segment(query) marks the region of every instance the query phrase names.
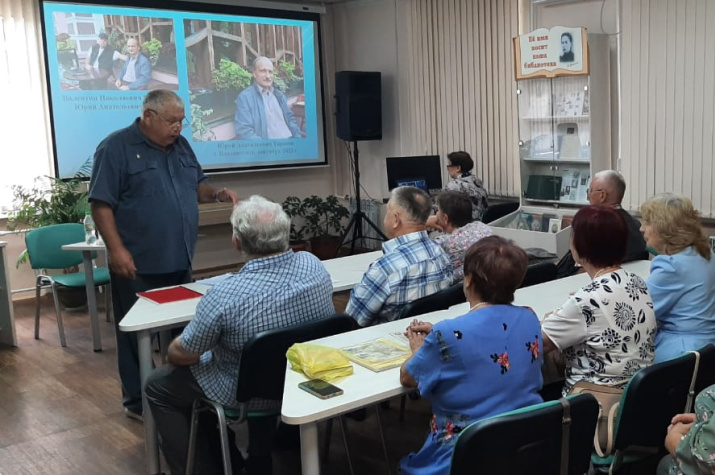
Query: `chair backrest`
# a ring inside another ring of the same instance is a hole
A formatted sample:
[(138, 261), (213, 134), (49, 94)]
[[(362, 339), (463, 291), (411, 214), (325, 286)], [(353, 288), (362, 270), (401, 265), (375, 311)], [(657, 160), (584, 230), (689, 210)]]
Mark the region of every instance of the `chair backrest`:
[(704, 347), (699, 349), (700, 357), (698, 372), (694, 389), (694, 395), (696, 396), (704, 389), (714, 384), (715, 384), (715, 345), (709, 344)]
[(447, 288), (409, 303), (404, 306), (399, 313), (397, 319), (401, 319), (408, 318), (427, 313), (447, 309), (452, 306), (465, 302), (466, 298), (463, 291), (463, 286), (462, 282), (458, 282)]
[[(552, 475), (561, 473), (563, 408), (559, 401), (551, 401), (509, 412), (473, 423), (460, 433), (453, 453), (450, 474), (456, 475), (481, 473), (510, 475), (523, 474)], [(571, 423), (569, 428), (568, 463), (568, 474), (582, 474), (588, 471), (599, 409), (597, 400), (589, 393), (569, 397)]]
[(695, 355), (688, 353), (675, 359), (652, 365), (637, 372), (630, 380), (621, 399), (614, 443), (614, 448), (621, 451), (633, 446), (662, 448), (667, 428), (675, 414), (682, 413), (686, 403), (695, 363)]
[(506, 203), (502, 203), (489, 206), (482, 217), (482, 222), (487, 224), (498, 219), (507, 215), (515, 211), (519, 208), (519, 202), (508, 202)]
[(237, 398), (238, 403), (244, 403), (254, 398), (261, 398), (281, 401), (283, 393), (286, 367), (286, 351), (295, 343), (304, 342), (337, 334), (352, 330), (355, 324), (354, 319), (346, 315), (336, 315), (327, 318), (303, 324), (260, 332), (252, 337), (243, 347), (238, 377)]
[(528, 287), (534, 285), (554, 280), (557, 278), (557, 268), (556, 264), (550, 261), (546, 261), (542, 262), (537, 262), (528, 266), (526, 274), (520, 288)]
[(26, 234), (25, 241), (32, 269), (62, 269), (79, 265), (83, 262), (82, 253), (78, 251), (63, 251), (60, 246), (84, 241), (85, 237), (83, 224), (78, 223), (66, 223), (46, 226), (32, 230)]

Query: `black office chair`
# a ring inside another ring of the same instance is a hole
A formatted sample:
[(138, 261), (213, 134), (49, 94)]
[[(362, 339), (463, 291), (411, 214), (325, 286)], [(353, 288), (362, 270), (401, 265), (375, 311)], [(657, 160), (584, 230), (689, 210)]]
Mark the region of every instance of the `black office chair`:
[(483, 215), (481, 221), (486, 224), (490, 223), (507, 215), (515, 211), (519, 208), (519, 202), (508, 202), (506, 203), (502, 203), (489, 206)]
[(694, 396), (696, 396), (704, 389), (714, 384), (715, 384), (715, 345), (709, 344), (697, 350), (700, 355), (699, 367), (694, 388)]
[(193, 469), (199, 414), (207, 410), (215, 413), (219, 421), (224, 471), (227, 475), (232, 473), (227, 425), (244, 421), (250, 417), (272, 417), (280, 414), (280, 408), (276, 411), (255, 413), (247, 411), (247, 403), (254, 398), (282, 401), (286, 367), (286, 351), (295, 343), (304, 342), (353, 330), (354, 319), (346, 315), (336, 315), (329, 318), (299, 325), (260, 332), (252, 337), (243, 348), (238, 375), (237, 400), (241, 406), (237, 408), (229, 408), (207, 398), (197, 399), (193, 406), (186, 472), (192, 475)]
[(463, 291), (463, 286), (462, 282), (458, 282), (447, 288), (409, 303), (404, 306), (399, 313), (397, 319), (409, 318), (431, 312), (448, 309), (452, 306), (465, 302), (466, 298)]
[[(590, 394), (579, 395), (526, 407), (473, 423), (460, 433), (453, 452), (450, 471), (451, 475), (471, 475), (476, 473), (509, 475), (534, 474), (538, 475), (573, 474), (583, 474), (588, 471), (599, 408), (597, 400)], [(567, 400), (568, 406), (561, 402)]]
[(555, 263), (550, 261), (546, 261), (542, 262), (537, 262), (528, 266), (526, 274), (520, 288), (528, 287), (534, 285), (554, 280), (557, 278), (557, 267)]
[(606, 458), (592, 454), (591, 461), (597, 470), (615, 474), (627, 465), (641, 468), (651, 473), (655, 473), (655, 467), (664, 453), (663, 444), (667, 429), (673, 416), (685, 410), (695, 367), (696, 356), (690, 352), (675, 359), (652, 365), (637, 372), (628, 383), (621, 398), (614, 438), (614, 453)]

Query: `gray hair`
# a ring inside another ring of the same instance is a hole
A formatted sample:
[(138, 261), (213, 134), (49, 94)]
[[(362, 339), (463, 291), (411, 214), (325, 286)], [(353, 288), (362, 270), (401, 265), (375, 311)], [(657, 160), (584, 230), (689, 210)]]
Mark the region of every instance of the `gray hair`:
[(183, 100), (174, 92), (169, 90), (157, 89), (149, 92), (145, 97), (142, 104), (142, 113), (149, 109), (154, 110), (162, 110), (165, 104), (169, 103), (173, 103), (179, 106), (183, 109), (184, 105)]
[(619, 204), (622, 202), (626, 189), (626, 182), (622, 175), (617, 170), (604, 170), (596, 174), (593, 178), (598, 178), (603, 180), (606, 187), (613, 193), (615, 198)]
[(239, 202), (232, 213), (230, 220), (233, 230), (233, 234), (239, 241), (244, 251), (250, 255), (262, 256), (287, 251), (289, 247), (290, 219), (280, 205), (258, 195), (252, 195), (247, 199)]
[(252, 66), (254, 71), (260, 62), (266, 62), (273, 66), (273, 62), (268, 58), (264, 56), (259, 56), (253, 61)]
[(403, 209), (411, 221), (417, 224), (425, 225), (432, 210), (432, 202), (430, 197), (426, 192), (419, 188), (411, 186), (403, 186), (392, 189), (391, 196), (393, 204)]

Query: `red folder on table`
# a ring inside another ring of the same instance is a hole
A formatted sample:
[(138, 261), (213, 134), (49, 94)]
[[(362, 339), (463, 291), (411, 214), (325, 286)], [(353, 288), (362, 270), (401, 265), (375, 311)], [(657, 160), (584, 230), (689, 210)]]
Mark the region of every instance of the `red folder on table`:
[(159, 304), (169, 303), (174, 302), (191, 299), (198, 298), (203, 294), (182, 286), (168, 288), (137, 293), (138, 296)]

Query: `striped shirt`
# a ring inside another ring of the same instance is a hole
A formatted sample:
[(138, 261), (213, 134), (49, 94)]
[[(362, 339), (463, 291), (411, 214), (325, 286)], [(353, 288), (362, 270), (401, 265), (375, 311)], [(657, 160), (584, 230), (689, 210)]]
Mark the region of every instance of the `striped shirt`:
[(425, 230), (400, 236), (383, 243), (383, 256), (371, 264), (360, 283), (353, 289), (345, 312), (356, 319), (361, 326), (365, 326), (394, 320), (403, 306), (408, 303), (446, 288), (452, 284), (452, 268), (449, 258), (439, 245), (430, 240)]
[[(236, 398), (237, 380), (242, 348), (253, 335), (259, 332), (314, 321), (331, 316), (335, 312), (332, 300), (332, 282), (330, 276), (320, 261), (310, 253), (288, 251), (282, 254), (251, 260), (239, 271), (210, 289), (198, 304), (195, 316), (181, 334), (181, 347), (192, 353), (201, 354), (200, 361), (191, 367), (192, 373), (208, 398), (225, 405), (235, 407), (237, 403)], [(250, 408), (256, 410), (280, 405), (280, 402), (252, 401)]]

